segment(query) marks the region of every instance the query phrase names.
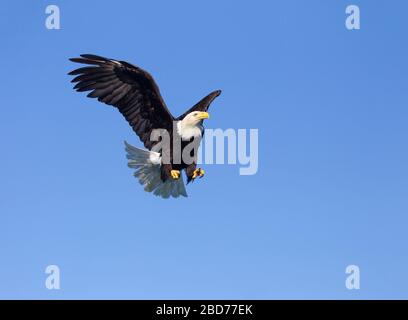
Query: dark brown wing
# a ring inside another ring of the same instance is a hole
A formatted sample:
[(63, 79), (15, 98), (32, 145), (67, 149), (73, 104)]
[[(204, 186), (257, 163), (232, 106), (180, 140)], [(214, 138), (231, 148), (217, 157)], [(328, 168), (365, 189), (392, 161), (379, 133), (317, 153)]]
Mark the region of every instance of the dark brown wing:
[(207, 112), (208, 109), (213, 100), (221, 94), (221, 90), (217, 90), (209, 94), (201, 100), (191, 108), (183, 114), (177, 118), (177, 120), (181, 120), (182, 119), (188, 114), (194, 111), (200, 111)]
[(117, 107), (147, 148), (150, 149), (155, 142), (150, 140), (150, 134), (153, 129), (162, 129), (171, 130), (174, 118), (169, 111), (162, 98), (159, 89), (151, 75), (147, 72), (138, 67), (123, 61), (119, 61), (89, 54), (84, 54), (79, 58), (72, 58), (71, 61), (90, 65), (92, 66), (84, 67), (72, 71), (68, 75), (77, 75), (71, 82), (76, 83), (74, 89), (80, 92), (85, 91), (91, 91), (87, 97), (95, 98), (104, 103)]

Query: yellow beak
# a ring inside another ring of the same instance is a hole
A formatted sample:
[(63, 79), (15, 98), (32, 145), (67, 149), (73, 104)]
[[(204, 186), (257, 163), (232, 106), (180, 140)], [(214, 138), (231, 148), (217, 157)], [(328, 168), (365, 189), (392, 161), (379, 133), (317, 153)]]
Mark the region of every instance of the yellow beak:
[(209, 114), (206, 112), (200, 112), (198, 116), (198, 119), (202, 120), (207, 119), (209, 118)]

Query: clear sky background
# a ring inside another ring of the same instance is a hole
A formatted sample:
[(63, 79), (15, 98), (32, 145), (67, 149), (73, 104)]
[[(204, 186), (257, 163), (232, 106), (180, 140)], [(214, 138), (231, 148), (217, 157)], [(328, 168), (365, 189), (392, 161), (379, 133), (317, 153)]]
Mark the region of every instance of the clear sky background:
[[(0, 191), (0, 298), (70, 299), (75, 298), (175, 299), (214, 298), (234, 299), (327, 298), (355, 299), (372, 298), (408, 298), (407, 215), (408, 206), (407, 95), (408, 84), (407, 1), (344, 1), (340, 0), (240, 1), (12, 1), (2, 2), (0, 25), (1, 42)], [(123, 140), (141, 147), (139, 140), (117, 111), (73, 91), (67, 72), (77, 67), (67, 59), (82, 53), (93, 53), (138, 64), (153, 74), (170, 109), (177, 116), (212, 90), (222, 89), (223, 93), (211, 107), (207, 128), (259, 128), (259, 172), (253, 176), (239, 176), (239, 165), (204, 165), (206, 177), (188, 187), (189, 199), (163, 200), (144, 192), (127, 168)], [(345, 7), (355, 3), (361, 8), (361, 31), (348, 31), (345, 27)], [(45, 288), (45, 267), (51, 264), (59, 265), (61, 272), (61, 289), (53, 292)], [(346, 266), (359, 265), (361, 274), (361, 290), (350, 291), (345, 288)], [(61, 30), (47, 30), (45, 9), (48, 4), (57, 4), (61, 11)]]

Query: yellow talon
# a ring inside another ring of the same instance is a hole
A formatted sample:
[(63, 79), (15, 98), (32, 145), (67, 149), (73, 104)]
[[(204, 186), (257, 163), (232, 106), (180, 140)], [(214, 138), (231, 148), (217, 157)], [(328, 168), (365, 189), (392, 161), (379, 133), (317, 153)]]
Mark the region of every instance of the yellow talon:
[(176, 170), (171, 170), (171, 171), (170, 173), (172, 178), (176, 180), (180, 178), (180, 171)]
[(193, 173), (192, 179), (194, 179), (198, 177), (202, 178), (204, 175), (204, 170), (200, 169), (202, 168), (197, 168), (199, 169), (196, 169)]

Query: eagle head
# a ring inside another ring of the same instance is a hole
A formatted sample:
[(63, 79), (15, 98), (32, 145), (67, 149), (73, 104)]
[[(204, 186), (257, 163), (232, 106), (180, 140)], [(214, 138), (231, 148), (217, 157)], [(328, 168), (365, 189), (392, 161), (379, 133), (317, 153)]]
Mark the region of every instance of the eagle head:
[(182, 120), (184, 125), (187, 127), (195, 127), (201, 123), (204, 119), (208, 119), (209, 118), (209, 114), (206, 112), (198, 111), (194, 111), (186, 115), (186, 117)]
[(177, 123), (177, 130), (182, 139), (187, 140), (193, 137), (201, 137), (203, 128), (202, 125), (202, 121), (209, 118), (209, 114), (206, 112), (198, 111), (194, 111), (187, 114), (182, 120)]

